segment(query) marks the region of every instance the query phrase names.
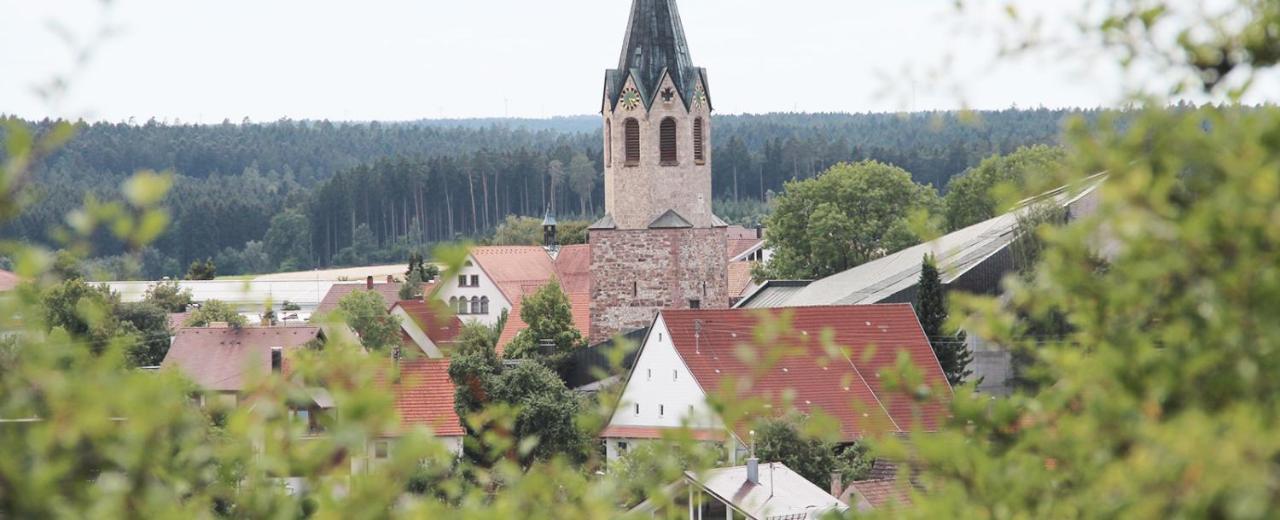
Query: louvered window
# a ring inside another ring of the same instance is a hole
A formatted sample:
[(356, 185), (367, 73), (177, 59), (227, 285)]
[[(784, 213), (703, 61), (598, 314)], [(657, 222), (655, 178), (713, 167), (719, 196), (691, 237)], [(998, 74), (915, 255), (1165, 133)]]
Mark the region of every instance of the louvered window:
[(640, 153), (641, 149), (640, 142), (640, 133), (639, 124), (636, 119), (627, 119), (624, 124), (625, 128), (625, 160), (627, 165), (638, 165), (640, 161)]
[(694, 155), (695, 161), (699, 164), (705, 163), (704, 140), (704, 123), (702, 118), (698, 118), (694, 120), (693, 131)]
[(660, 129), (660, 160), (662, 165), (667, 166), (676, 165), (678, 157), (677, 152), (677, 125), (674, 118), (667, 118), (662, 121)]

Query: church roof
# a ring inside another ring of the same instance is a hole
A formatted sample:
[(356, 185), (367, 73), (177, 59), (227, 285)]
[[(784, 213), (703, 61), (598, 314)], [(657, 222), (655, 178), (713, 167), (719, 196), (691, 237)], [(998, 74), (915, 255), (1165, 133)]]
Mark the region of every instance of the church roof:
[(695, 83), (702, 75), (702, 70), (693, 66), (686, 38), (675, 0), (634, 0), (617, 69), (607, 74), (611, 103), (616, 104), (628, 76), (633, 76), (647, 106), (651, 105), (664, 74), (669, 73), (687, 107), (693, 99), (692, 93)]

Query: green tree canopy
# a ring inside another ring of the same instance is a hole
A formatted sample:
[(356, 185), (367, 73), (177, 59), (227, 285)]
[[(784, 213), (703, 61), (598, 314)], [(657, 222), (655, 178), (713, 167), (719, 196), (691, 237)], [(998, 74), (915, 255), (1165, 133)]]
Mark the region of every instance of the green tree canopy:
[(946, 288), (943, 286), (934, 255), (926, 255), (922, 261), (922, 267), (917, 289), (915, 309), (919, 320), (938, 360), (951, 385), (956, 386), (962, 384), (972, 373), (968, 366), (972, 363), (972, 353), (967, 349), (964, 333), (946, 333), (948, 314)]
[(811, 423), (808, 416), (793, 414), (788, 416), (762, 421), (756, 428), (756, 455), (763, 462), (780, 462), (823, 489), (829, 488), (832, 473), (840, 472), (845, 483), (863, 479), (869, 471), (873, 461), (867, 455), (867, 450), (862, 445), (841, 446), (814, 433), (803, 431), (807, 428), (822, 427)]
[(940, 202), (934, 189), (913, 182), (909, 173), (900, 168), (872, 161), (837, 164), (817, 178), (787, 183), (785, 194), (777, 199), (773, 214), (768, 219), (768, 244), (774, 251), (774, 257), (766, 268), (767, 277), (777, 279), (817, 279), (832, 275), (914, 244), (918, 239), (907, 231), (909, 217), (918, 211), (937, 212)]
[(273, 265), (283, 271), (293, 271), (303, 267), (311, 265), (311, 228), (309, 220), (306, 214), (296, 209), (289, 209), (272, 217), (268, 230), (263, 241), (265, 250)]
[(950, 230), (957, 230), (993, 218), (1001, 212), (1001, 204), (1034, 195), (1036, 191), (1046, 188), (1046, 182), (1057, 177), (1056, 173), (1065, 165), (1066, 153), (1062, 148), (1042, 145), (1020, 148), (1011, 154), (987, 158), (976, 167), (952, 179), (948, 184), (944, 202), (947, 225)]
[(519, 315), (528, 327), (518, 334), (506, 348), (506, 356), (513, 359), (530, 359), (535, 360), (553, 369), (559, 370), (573, 351), (584, 346), (585, 342), (581, 333), (574, 324), (571, 303), (557, 280), (552, 280), (549, 284), (523, 299)]
[(144, 301), (152, 304), (169, 313), (184, 313), (193, 300), (191, 289), (184, 289), (175, 281), (165, 281), (148, 287), (144, 295)]
[(338, 306), (348, 326), (357, 333), (365, 347), (373, 351), (383, 351), (392, 349), (401, 344), (401, 321), (399, 317), (391, 315), (388, 311), (386, 303), (380, 295), (372, 291), (357, 290), (340, 299)]
[(206, 327), (214, 323), (226, 323), (233, 327), (242, 327), (247, 325), (247, 319), (228, 303), (218, 300), (209, 300), (200, 304), (199, 308), (191, 313), (184, 325), (188, 327)]
[(123, 303), (117, 306), (115, 313), (122, 326), (122, 332), (134, 336), (137, 340), (126, 352), (130, 365), (138, 367), (152, 367), (159, 366), (168, 352), (172, 336), (166, 310), (152, 303), (146, 302), (136, 302), (132, 303)]
[(207, 281), (214, 280), (217, 276), (217, 269), (215, 264), (212, 259), (207, 259), (203, 261), (193, 261), (189, 268), (185, 278), (192, 281)]

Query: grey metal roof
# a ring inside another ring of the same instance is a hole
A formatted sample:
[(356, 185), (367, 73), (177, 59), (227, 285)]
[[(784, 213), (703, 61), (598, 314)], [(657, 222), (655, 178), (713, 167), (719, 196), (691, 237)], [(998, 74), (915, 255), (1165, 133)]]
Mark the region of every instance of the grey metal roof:
[(1019, 209), (957, 231), (930, 242), (924, 243), (864, 264), (810, 284), (802, 289), (791, 292), (776, 290), (758, 297), (754, 296), (744, 300), (739, 306), (751, 308), (876, 304), (913, 286), (918, 282), (924, 255), (935, 254), (943, 284), (949, 284), (997, 253), (1010, 246), (1016, 237), (1019, 216), (1036, 202), (1049, 201), (1064, 207), (1096, 191), (1104, 178), (1096, 175), (1080, 185), (1062, 188), (1025, 201)]
[(753, 309), (782, 307), (793, 296), (813, 282), (809, 281), (782, 281), (772, 280), (766, 282), (741, 300), (735, 307)]
[(689, 221), (673, 210), (670, 209), (649, 224), (649, 229), (685, 229), (695, 227)]
[(700, 473), (686, 472), (686, 478), (747, 517), (760, 520), (780, 518), (813, 519), (821, 518), (830, 513), (846, 511), (848, 507), (826, 491), (810, 482), (781, 463), (761, 463), (759, 467), (759, 484), (747, 481), (748, 472), (745, 466), (715, 469)]
[(633, 76), (647, 106), (651, 106), (664, 73), (669, 73), (687, 109), (693, 98), (692, 94), (695, 80), (702, 77), (703, 71), (693, 66), (685, 34), (675, 0), (634, 0), (617, 69), (606, 72), (606, 78), (612, 103), (616, 104), (628, 76)]

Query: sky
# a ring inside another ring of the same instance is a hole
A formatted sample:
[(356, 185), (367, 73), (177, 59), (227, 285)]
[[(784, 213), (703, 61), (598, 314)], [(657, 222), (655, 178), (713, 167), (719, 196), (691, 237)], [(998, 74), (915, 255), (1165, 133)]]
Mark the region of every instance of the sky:
[[(272, 121), (283, 118), (399, 121), (429, 118), (542, 117), (598, 113), (604, 70), (616, 67), (631, 0), (115, 0), (105, 5), (98, 0), (0, 0), (0, 112), (32, 118), (66, 117), (113, 121), (156, 119), (169, 122)], [(1123, 79), (1113, 69), (1058, 60), (996, 60), (1000, 9), (980, 8), (963, 17), (955, 14), (952, 0), (682, 0), (678, 2), (695, 64), (707, 68), (718, 113), (833, 112), (1114, 106)], [(1013, 3), (1053, 21), (1065, 22), (1080, 0), (1027, 0)], [(66, 95), (49, 98), (36, 92), (54, 77), (69, 78)], [(92, 48), (86, 59), (76, 60), (80, 47)]]

